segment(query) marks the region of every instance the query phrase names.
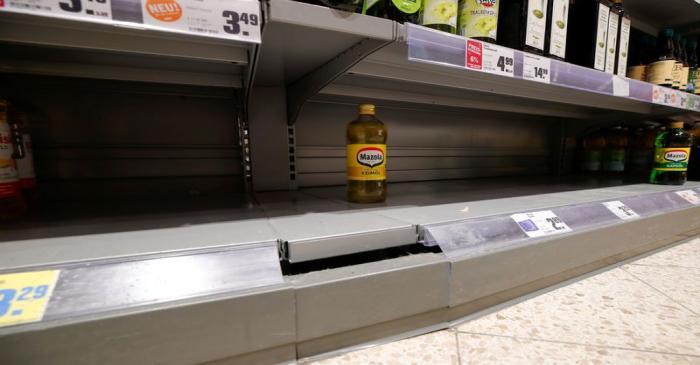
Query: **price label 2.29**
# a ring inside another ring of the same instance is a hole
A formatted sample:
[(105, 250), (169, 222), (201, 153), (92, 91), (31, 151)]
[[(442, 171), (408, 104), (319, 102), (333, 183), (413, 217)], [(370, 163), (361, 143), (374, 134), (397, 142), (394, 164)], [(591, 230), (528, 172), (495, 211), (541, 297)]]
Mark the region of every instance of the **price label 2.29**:
[(43, 317), (57, 281), (59, 274), (59, 270), (44, 271), (17, 273), (0, 275), (0, 327), (25, 323), (40, 321)]
[(523, 53), (523, 78), (529, 80), (550, 84), (551, 62), (549, 58), (532, 55), (527, 53)]
[(564, 233), (572, 231), (571, 229), (563, 220), (550, 210), (542, 211), (526, 213), (520, 213), (511, 215), (511, 217), (528, 236), (532, 238)]

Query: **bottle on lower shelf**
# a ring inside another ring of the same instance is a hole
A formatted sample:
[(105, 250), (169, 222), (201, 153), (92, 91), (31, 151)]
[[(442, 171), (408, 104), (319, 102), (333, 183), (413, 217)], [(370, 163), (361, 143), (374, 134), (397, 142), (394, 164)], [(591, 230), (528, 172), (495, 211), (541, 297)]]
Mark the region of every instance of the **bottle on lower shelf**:
[(689, 159), (691, 151), (692, 138), (690, 134), (684, 130), (682, 121), (674, 121), (669, 123), (668, 129), (658, 134), (655, 141), (654, 165), (650, 177), (650, 183), (654, 184), (671, 185), (684, 185), (687, 179), (687, 171)]

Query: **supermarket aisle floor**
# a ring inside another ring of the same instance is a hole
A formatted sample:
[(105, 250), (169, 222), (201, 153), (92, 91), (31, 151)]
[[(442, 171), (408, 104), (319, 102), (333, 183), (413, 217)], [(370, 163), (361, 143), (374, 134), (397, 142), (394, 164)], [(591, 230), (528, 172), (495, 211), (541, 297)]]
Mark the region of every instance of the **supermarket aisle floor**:
[(452, 328), (361, 350), (309, 363), (315, 365), (348, 364), (557, 364), (565, 363), (588, 364), (700, 364), (700, 238), (695, 238), (654, 254), (539, 294), (474, 316), (478, 317)]

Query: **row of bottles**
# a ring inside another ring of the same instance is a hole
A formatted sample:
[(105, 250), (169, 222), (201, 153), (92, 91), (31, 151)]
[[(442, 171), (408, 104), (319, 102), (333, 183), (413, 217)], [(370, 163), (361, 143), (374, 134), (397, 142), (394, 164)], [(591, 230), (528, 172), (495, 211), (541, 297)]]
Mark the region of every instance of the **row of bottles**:
[[(631, 22), (630, 17), (626, 14), (621, 0), (531, 0), (340, 0), (318, 0), (325, 5), (387, 18), (397, 21), (414, 23), (446, 32), (550, 57), (608, 72), (622, 75), (626, 73)], [(566, 47), (574, 43), (577, 47)]]
[(688, 40), (670, 28), (665, 28), (659, 34), (655, 42), (652, 37), (646, 35), (636, 36), (631, 50), (632, 58), (627, 73), (627, 77), (695, 94), (700, 94), (700, 80), (698, 80), (699, 65), (698, 44), (697, 40)]
[(17, 218), (23, 215), (27, 208), (27, 202), (33, 199), (36, 186), (31, 137), (28, 131), (28, 122), (27, 115), (21, 111), (14, 108), (4, 99), (0, 99), (0, 220), (7, 220)]
[(650, 183), (673, 185), (682, 185), (688, 177), (693, 180), (700, 180), (700, 122), (696, 124), (690, 133), (684, 130), (684, 123), (680, 121), (674, 121), (665, 126), (651, 124), (631, 129), (621, 126), (595, 130), (588, 133), (581, 139), (580, 170), (591, 173), (602, 172), (617, 174), (623, 173), (633, 176), (648, 178)]

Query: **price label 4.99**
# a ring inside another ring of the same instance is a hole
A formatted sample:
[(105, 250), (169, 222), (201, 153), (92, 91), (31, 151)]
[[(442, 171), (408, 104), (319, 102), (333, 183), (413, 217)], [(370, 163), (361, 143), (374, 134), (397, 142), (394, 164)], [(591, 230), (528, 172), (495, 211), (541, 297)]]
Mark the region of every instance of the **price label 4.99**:
[(526, 213), (520, 213), (511, 215), (511, 217), (528, 236), (532, 238), (564, 233), (571, 231), (571, 228), (555, 214), (550, 210), (542, 211)]
[(523, 69), (523, 78), (529, 80), (550, 84), (551, 63), (551, 59), (526, 53), (523, 53), (524, 60)]
[(0, 327), (24, 323), (40, 321), (43, 316), (52, 294), (59, 275), (59, 270), (51, 270), (49, 271), (44, 271), (17, 273), (0, 275)]
[(484, 42), (483, 45), (483, 70), (486, 72), (506, 76), (513, 77), (514, 73), (514, 50)]

